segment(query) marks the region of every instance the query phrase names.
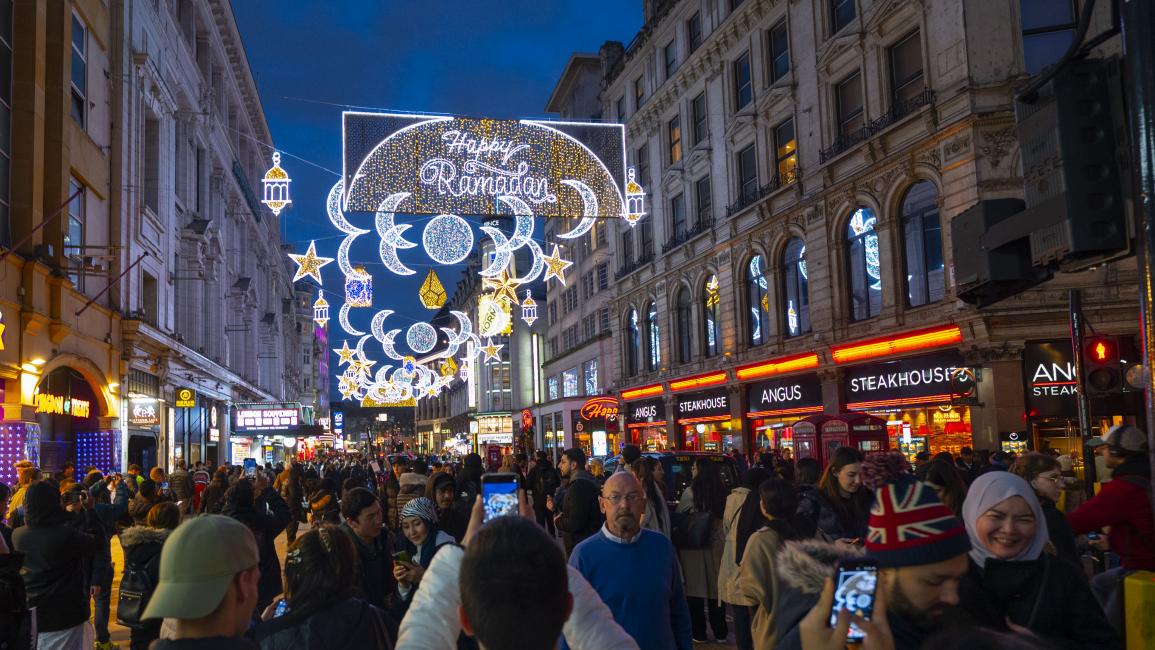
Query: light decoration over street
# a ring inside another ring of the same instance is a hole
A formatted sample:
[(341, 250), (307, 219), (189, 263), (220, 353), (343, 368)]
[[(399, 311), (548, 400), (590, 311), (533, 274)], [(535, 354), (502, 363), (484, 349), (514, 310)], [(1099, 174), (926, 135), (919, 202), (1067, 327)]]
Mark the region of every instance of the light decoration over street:
[(508, 270), (503, 270), (497, 278), (487, 278), (483, 279), (483, 284), (486, 289), (491, 289), (495, 299), (501, 300), (511, 303), (517, 303), (517, 288), (520, 283), (516, 278), (511, 278), (509, 274)]
[(262, 203), (266, 205), (275, 215), (279, 215), (282, 210), (291, 205), (290, 187), (291, 179), (280, 165), (281, 157), (280, 152), (274, 152), (272, 157), (273, 165), (266, 173), (262, 179), (263, 195)]
[(502, 334), (509, 328), (512, 318), (509, 302), (498, 298), (491, 294), (484, 294), (479, 298), (478, 309), (478, 324), (480, 336), (490, 337)]
[(372, 276), (365, 271), (363, 267), (358, 266), (353, 269), (353, 274), (346, 276), (345, 285), (346, 304), (355, 308), (371, 307), (373, 302), (372, 281)]
[(500, 352), (504, 345), (502, 344), (495, 344), (491, 338), (486, 340), (486, 345), (481, 347), (480, 349), (484, 356), (484, 362), (495, 361), (500, 361)]
[(716, 275), (712, 275), (706, 283), (706, 298), (705, 302), (707, 307), (713, 307), (719, 304), (720, 299), (719, 290), (719, 282)]
[(311, 241), (304, 255), (291, 253), (288, 254), (291, 260), (295, 262), (298, 266), (293, 278), (293, 282), (296, 282), (307, 277), (314, 279), (319, 285), (324, 285), (320, 273), (321, 268), (334, 261), (334, 258), (322, 257), (318, 256), (316, 252), (316, 245), (315, 241)]
[(426, 353), (431, 351), (435, 347), (437, 340), (436, 330), (430, 324), (423, 322), (418, 322), (411, 325), (408, 329), (406, 335), (406, 342), (413, 351), (419, 353)]
[(556, 278), (564, 287), (566, 284), (564, 274), (565, 270), (574, 264), (561, 258), (558, 245), (554, 244), (551, 255), (544, 258), (546, 268), (544, 281), (548, 281), (551, 278)]
[(628, 224), (632, 227), (636, 225), (645, 215), (645, 194), (644, 190), (636, 180), (636, 171), (634, 167), (628, 168), (626, 188), (626, 213), (624, 217)]
[(438, 309), (445, 305), (447, 298), (447, 294), (442, 284), (433, 269), (430, 269), (425, 280), (419, 290), (419, 298), (423, 306), (427, 309)]
[(318, 291), (317, 299), (313, 304), (313, 320), (318, 326), (324, 328), (330, 320), (329, 313), (329, 304), (325, 299), (321, 291)]
[(521, 318), (528, 326), (532, 326), (534, 322), (538, 319), (538, 307), (536, 301), (532, 298), (531, 291), (527, 289), (525, 298), (521, 305)]
[(349, 348), (347, 340), (344, 340), (341, 349), (334, 349), (333, 352), (337, 354), (339, 359), (339, 366), (349, 364), (354, 360), (356, 353), (354, 349)]
[(422, 244), (427, 255), (436, 262), (447, 265), (459, 263), (466, 259), (473, 250), (474, 240), (473, 230), (467, 222), (457, 215), (440, 215), (430, 220), (423, 231)]
[(451, 357), (442, 361), (439, 367), (439, 372), (442, 377), (451, 379), (458, 372), (458, 367), (455, 361)]

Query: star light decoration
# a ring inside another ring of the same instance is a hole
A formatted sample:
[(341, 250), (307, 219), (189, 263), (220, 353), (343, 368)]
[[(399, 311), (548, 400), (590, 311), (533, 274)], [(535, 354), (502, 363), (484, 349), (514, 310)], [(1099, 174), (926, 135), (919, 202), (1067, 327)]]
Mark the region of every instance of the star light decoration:
[(481, 352), (483, 353), (485, 362), (494, 361), (500, 361), (500, 352), (504, 345), (505, 344), (495, 344), (491, 338), (487, 338), (486, 345), (480, 348)]
[(544, 280), (547, 281), (551, 278), (556, 278), (564, 287), (566, 284), (564, 274), (565, 270), (574, 264), (560, 257), (559, 246), (554, 243), (551, 255), (544, 257), (544, 262), (546, 266), (545, 276)]
[(356, 353), (354, 349), (349, 348), (347, 339), (343, 343), (342, 348), (332, 350), (339, 356), (339, 365), (351, 364), (354, 361)]
[(521, 282), (515, 278), (511, 278), (507, 268), (494, 278), (484, 278), (483, 283), (485, 288), (494, 290), (492, 294), (495, 299), (512, 303), (517, 303), (517, 288)]
[(262, 203), (266, 205), (276, 216), (292, 203), (290, 196), (290, 187), (291, 179), (280, 165), (281, 157), (280, 152), (274, 152), (272, 157), (273, 167), (268, 170), (262, 179), (263, 197)]
[(296, 282), (304, 278), (309, 277), (313, 278), (317, 283), (323, 285), (323, 283), (320, 273), (320, 269), (326, 265), (334, 261), (334, 258), (322, 257), (317, 255), (315, 241), (311, 241), (304, 255), (291, 253), (288, 254), (291, 260), (295, 262), (298, 266), (292, 282)]
[(432, 268), (429, 272), (420, 288), (418, 293), (420, 301), (425, 308), (430, 309), (437, 309), (443, 307), (447, 299), (447, 294), (442, 284)]

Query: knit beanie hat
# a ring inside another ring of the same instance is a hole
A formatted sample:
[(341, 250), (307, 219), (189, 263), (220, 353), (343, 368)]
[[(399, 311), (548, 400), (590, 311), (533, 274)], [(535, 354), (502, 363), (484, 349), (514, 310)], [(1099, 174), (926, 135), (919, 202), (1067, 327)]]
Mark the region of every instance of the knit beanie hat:
[(877, 562), (880, 567), (918, 566), (940, 562), (968, 553), (971, 547), (964, 524), (942, 502), (930, 484), (904, 476), (895, 481), (877, 486), (874, 492), (874, 501), (869, 519), (868, 534), (865, 543), (866, 555)]

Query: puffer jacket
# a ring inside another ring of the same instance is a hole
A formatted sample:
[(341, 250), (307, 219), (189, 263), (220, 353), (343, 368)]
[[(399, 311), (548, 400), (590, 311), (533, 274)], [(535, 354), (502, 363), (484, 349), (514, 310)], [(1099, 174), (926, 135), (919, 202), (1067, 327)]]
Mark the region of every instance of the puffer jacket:
[(261, 624), (254, 630), (254, 637), (263, 650), (329, 650), (333, 648), (356, 648), (388, 650), (393, 646), (385, 621), (384, 614), (377, 608), (363, 600), (351, 597), (336, 603), (301, 620), (294, 618), (291, 613)]

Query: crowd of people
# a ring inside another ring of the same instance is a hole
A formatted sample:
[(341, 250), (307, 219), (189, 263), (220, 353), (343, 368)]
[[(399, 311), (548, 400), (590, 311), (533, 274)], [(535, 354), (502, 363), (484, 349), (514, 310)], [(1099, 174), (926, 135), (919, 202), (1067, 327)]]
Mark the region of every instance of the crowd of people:
[[(611, 475), (577, 448), (566, 450), (555, 467), (545, 453), (508, 455), (499, 470), (519, 477), (519, 515), (484, 521), (482, 459), (471, 453), (456, 464), (439, 458), (335, 456), (281, 467), (177, 466), (171, 473), (132, 466), (123, 476), (67, 466), (50, 477), (23, 461), (15, 489), (0, 488), (0, 648), (108, 650), (110, 617), (131, 630), (131, 649), (323, 648), (689, 650), (694, 643), (735, 638), (739, 649), (845, 649), (851, 623), (866, 633), (863, 647), (874, 650), (935, 648), (1122, 648), (1124, 577), (1137, 570), (1155, 570), (1155, 528), (1150, 501), (1146, 434), (1132, 426), (1117, 426), (1091, 444), (1103, 461), (1101, 490), (1083, 504), (1067, 497), (1077, 482), (1069, 465), (1050, 453), (940, 455), (911, 464), (898, 452), (869, 455), (848, 447), (835, 449), (823, 469), (815, 459), (735, 458), (741, 479), (727, 482), (716, 457), (696, 456), (688, 486), (673, 495), (661, 460), (627, 444)], [(866, 558), (879, 568), (873, 615), (868, 621), (842, 612), (833, 628), (829, 623), (837, 566)], [(123, 550), (123, 567), (111, 562), (114, 537)], [(283, 533), (288, 546), (282, 558), (274, 542)]]

